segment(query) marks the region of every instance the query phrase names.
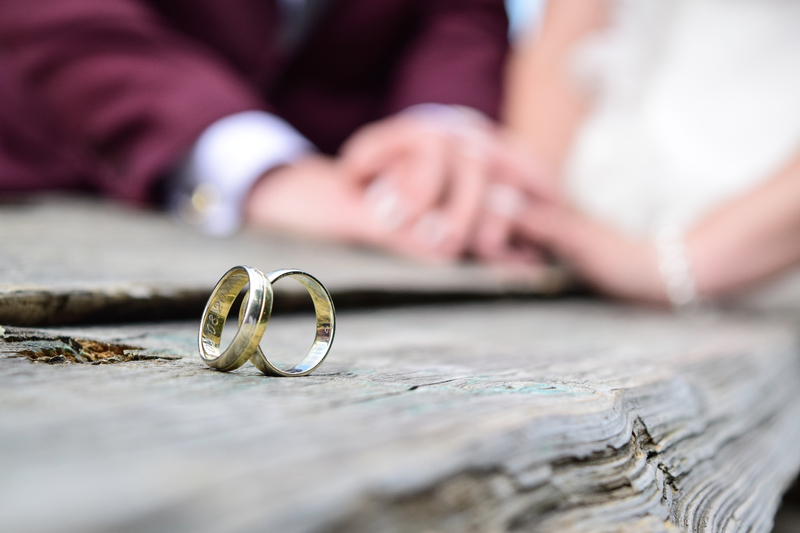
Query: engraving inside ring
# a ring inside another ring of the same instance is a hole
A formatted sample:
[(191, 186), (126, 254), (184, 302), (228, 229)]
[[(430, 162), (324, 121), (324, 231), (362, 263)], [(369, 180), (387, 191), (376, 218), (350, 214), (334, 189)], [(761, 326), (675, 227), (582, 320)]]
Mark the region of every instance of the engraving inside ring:
[[(241, 308), (246, 304), (246, 296), (249, 291), (249, 283), (246, 283), (237, 293), (227, 311), (226, 316), (222, 316), (221, 309), (224, 306), (221, 298), (217, 298), (210, 306), (207, 322), (211, 322), (216, 315), (220, 322), (217, 335), (219, 339), (219, 347), (214, 349), (217, 356), (226, 350), (230, 345), (239, 329), (237, 318)], [(229, 292), (235, 284), (230, 282), (228, 286), (223, 288), (220, 292)], [(204, 339), (203, 343), (211, 342)], [(213, 353), (209, 350), (209, 354)]]
[[(204, 311), (200, 329), (199, 348), (201, 357), (208, 365), (217, 370), (224, 371), (235, 370), (247, 362), (258, 349), (258, 344), (268, 323), (272, 307), (272, 291), (271, 284), (265, 275), (257, 269), (243, 265), (231, 268), (215, 286)], [(223, 337), (223, 330), (232, 308), (244, 291), (243, 304), (240, 304), (240, 314), (236, 331), (229, 343)]]

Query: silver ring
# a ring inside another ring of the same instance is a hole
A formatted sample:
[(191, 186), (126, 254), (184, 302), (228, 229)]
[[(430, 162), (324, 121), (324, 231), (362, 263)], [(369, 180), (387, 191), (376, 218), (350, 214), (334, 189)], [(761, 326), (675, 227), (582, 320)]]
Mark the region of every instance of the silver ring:
[[(258, 346), (250, 359), (256, 367), (266, 375), (281, 377), (296, 377), (308, 375), (321, 365), (329, 352), (334, 338), (335, 330), (335, 309), (329, 292), (320, 281), (310, 274), (304, 271), (296, 269), (283, 269), (270, 272), (267, 276), (270, 285), (285, 277), (292, 277), (301, 283), (308, 291), (313, 301), (316, 315), (316, 335), (311, 348), (302, 361), (292, 368), (287, 370), (283, 370), (273, 365)], [(247, 316), (240, 311), (240, 317)]]

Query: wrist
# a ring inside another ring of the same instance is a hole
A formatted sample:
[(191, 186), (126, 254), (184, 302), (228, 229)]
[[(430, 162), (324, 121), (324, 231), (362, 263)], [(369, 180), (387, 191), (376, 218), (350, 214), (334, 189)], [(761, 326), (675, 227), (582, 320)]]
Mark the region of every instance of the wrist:
[(173, 187), (171, 198), (172, 210), (185, 222), (198, 226), (200, 230), (209, 235), (224, 236), (234, 233), (246, 217), (248, 199), (255, 185), (266, 173), (313, 152), (314, 146), (290, 125), (278, 117), (262, 111), (247, 111), (223, 118), (212, 124), (201, 134), (185, 160), (172, 177)]
[(271, 216), (274, 212), (273, 200), (278, 196), (283, 176), (291, 173), (292, 164), (282, 164), (268, 170), (260, 175), (249, 190), (243, 204), (243, 220), (245, 224), (253, 224), (263, 227), (269, 227), (274, 224)]
[(302, 198), (302, 193), (298, 194), (298, 188), (307, 187), (306, 179), (309, 174), (323, 175), (328, 172), (331, 161), (329, 157), (313, 153), (301, 157), (295, 161), (279, 165), (261, 174), (249, 190), (243, 204), (243, 217), (245, 223), (263, 228), (282, 230), (293, 230), (297, 228), (287, 227), (285, 220), (294, 220), (293, 213), (297, 208), (297, 201)]

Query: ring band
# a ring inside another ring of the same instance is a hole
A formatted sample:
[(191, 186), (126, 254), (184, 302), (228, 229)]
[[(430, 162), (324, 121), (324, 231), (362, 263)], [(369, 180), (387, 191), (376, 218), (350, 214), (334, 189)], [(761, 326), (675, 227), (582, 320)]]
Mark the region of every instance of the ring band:
[[(314, 341), (310, 350), (300, 363), (288, 370), (282, 370), (272, 364), (258, 345), (251, 359), (254, 365), (262, 372), (267, 375), (279, 377), (297, 377), (307, 375), (314, 371), (322, 363), (329, 352), (334, 338), (335, 328), (335, 311), (331, 296), (322, 283), (309, 273), (296, 269), (284, 269), (271, 272), (266, 276), (270, 285), (285, 277), (292, 277), (301, 283), (308, 291), (314, 303), (316, 318), (316, 333)], [(245, 317), (245, 313), (240, 312), (240, 318)]]
[[(246, 266), (237, 266), (226, 272), (214, 288), (204, 311), (199, 336), (199, 349), (201, 357), (212, 368), (223, 371), (235, 370), (247, 362), (255, 352), (266, 328), (272, 309), (273, 293), (271, 284), (262, 272), (254, 268)], [(223, 327), (232, 305), (243, 288), (249, 284), (249, 289), (240, 311), (241, 320), (238, 330), (229, 346), (222, 353), (220, 344)]]
[[(249, 360), (263, 373), (270, 376), (287, 377), (305, 376), (315, 370), (324, 360), (331, 348), (335, 331), (335, 311), (331, 296), (322, 283), (309, 273), (296, 269), (277, 270), (266, 275), (257, 269), (246, 266), (237, 266), (228, 271), (216, 285), (204, 311), (199, 337), (199, 349), (201, 357), (209, 366), (222, 371), (236, 370)], [(312, 347), (300, 363), (288, 370), (281, 370), (270, 362), (259, 346), (271, 314), (273, 301), (272, 284), (285, 277), (294, 277), (308, 290), (314, 304), (316, 317), (316, 333)], [(250, 284), (239, 312), (239, 328), (228, 348), (221, 352), (221, 336), (223, 327), (232, 306), (242, 289)]]

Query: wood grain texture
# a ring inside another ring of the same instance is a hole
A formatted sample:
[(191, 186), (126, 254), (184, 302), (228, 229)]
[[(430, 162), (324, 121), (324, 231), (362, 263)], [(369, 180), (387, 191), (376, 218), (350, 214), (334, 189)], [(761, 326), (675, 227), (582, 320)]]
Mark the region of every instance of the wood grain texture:
[[(192, 228), (178, 224), (162, 213), (130, 209), (89, 199), (57, 197), (0, 205), (0, 324), (29, 325), (136, 321), (194, 317), (200, 313), (214, 284), (232, 265), (247, 264), (268, 272), (282, 268), (300, 268), (314, 273), (330, 289), (340, 307), (467, 298), (550, 294), (570, 285), (565, 272), (552, 268), (496, 269), (474, 265), (426, 266), (370, 251), (286, 239), (247, 232), (226, 240), (201, 236)], [(289, 283), (276, 286), (285, 296), (277, 302), (287, 308), (297, 306), (297, 297), (304, 301), (305, 292)]]
[[(35, 333), (6, 327), (0, 349), (0, 520), (8, 531), (81, 531), (470, 532), (491, 533), (503, 531), (768, 532), (781, 495), (800, 469), (800, 364), (796, 324), (773, 318), (707, 314), (689, 318), (591, 302), (553, 302), (533, 304), (469, 304), (342, 312), (333, 351), (316, 374), (298, 379), (267, 378), (248, 365), (228, 375), (206, 368), (194, 351), (196, 323), (61, 329)], [(114, 364), (37, 364), (18, 354), (71, 343), (70, 338), (127, 345), (135, 352), (164, 358)], [(299, 353), (311, 343), (314, 325), (309, 316), (276, 317), (268, 328), (267, 349), (276, 356)]]

